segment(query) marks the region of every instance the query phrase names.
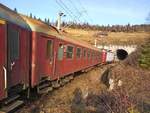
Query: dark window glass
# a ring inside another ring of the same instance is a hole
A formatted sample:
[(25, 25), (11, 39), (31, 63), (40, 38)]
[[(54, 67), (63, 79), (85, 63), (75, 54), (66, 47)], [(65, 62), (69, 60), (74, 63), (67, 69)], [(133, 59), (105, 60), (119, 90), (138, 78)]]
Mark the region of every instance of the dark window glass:
[(95, 58), (96, 60), (98, 56), (96, 52), (95, 53)]
[(9, 41), (10, 51), (10, 55), (11, 61), (15, 60), (19, 58), (19, 31), (17, 31), (17, 30), (10, 27), (8, 27), (8, 41), (9, 39), (8, 43)]
[(69, 58), (73, 58), (73, 47), (71, 46), (67, 46), (66, 57)]
[(47, 46), (46, 50), (47, 48), (46, 54), (47, 58), (52, 58), (53, 52), (53, 47), (52, 42), (53, 41), (49, 40), (47, 42)]
[(61, 44), (59, 44), (58, 53), (58, 57), (57, 55), (58, 59), (58, 60), (62, 60), (63, 58), (64, 50), (64, 46)]
[(95, 59), (95, 52), (93, 52), (93, 59)]
[(90, 49), (87, 54), (87, 57), (90, 58)]
[(83, 56), (85, 59), (86, 55), (86, 50), (84, 49)]
[(77, 48), (76, 54), (77, 58), (80, 58), (81, 56), (81, 48)]
[(93, 59), (93, 52), (91, 52), (91, 59)]

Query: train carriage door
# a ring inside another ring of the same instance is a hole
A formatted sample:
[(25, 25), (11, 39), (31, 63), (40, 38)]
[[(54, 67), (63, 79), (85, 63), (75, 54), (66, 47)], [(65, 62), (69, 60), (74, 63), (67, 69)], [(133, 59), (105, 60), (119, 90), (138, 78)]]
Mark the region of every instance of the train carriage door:
[(59, 42), (57, 54), (57, 61), (56, 68), (57, 66), (56, 71), (56, 76), (60, 77), (62, 74), (64, 70), (63, 67), (64, 69), (63, 63), (64, 59), (63, 61), (64, 55), (64, 44), (60, 42)]
[(18, 62), (19, 58), (19, 31), (13, 28), (13, 26), (9, 25), (7, 25), (7, 46), (8, 50), (7, 51), (8, 53), (7, 60), (8, 76), (8, 86), (9, 88), (18, 84), (16, 83), (18, 78), (17, 77), (16, 75), (18, 73), (19, 74), (19, 72), (15, 72), (17, 73), (15, 74), (14, 75), (15, 71), (18, 71), (15, 69), (20, 67), (16, 66), (20, 63)]
[(0, 20), (0, 100), (6, 97), (7, 95), (6, 96), (7, 82), (7, 67), (6, 60), (7, 56), (6, 58), (7, 54), (7, 50), (6, 41), (7, 41), (6, 34), (6, 25), (5, 21)]
[(52, 78), (53, 71), (54, 59), (54, 40), (50, 39), (52, 40), (47, 40), (47, 53), (46, 51), (47, 55), (47, 65), (49, 69), (48, 68), (49, 72), (49, 74)]
[(38, 73), (40, 77), (40, 80), (44, 78), (48, 78), (47, 77), (51, 79), (53, 75), (54, 61), (54, 39), (46, 36), (40, 36), (40, 38), (38, 38), (38, 55), (37, 53), (38, 57), (38, 63), (39, 61), (38, 65), (39, 69), (38, 67)]
[(7, 27), (7, 58), (7, 64), (8, 78), (7, 76), (8, 82), (8, 86), (10, 93), (13, 89), (15, 90), (16, 88), (19, 89), (15, 91), (20, 92), (18, 91), (22, 89), (25, 84), (25, 80), (27, 75), (25, 75), (26, 73), (27, 67), (26, 63), (27, 61), (27, 57), (26, 55), (28, 54), (27, 50), (28, 48), (26, 42), (27, 44), (27, 37), (22, 34), (24, 31), (20, 28), (11, 24), (8, 24)]

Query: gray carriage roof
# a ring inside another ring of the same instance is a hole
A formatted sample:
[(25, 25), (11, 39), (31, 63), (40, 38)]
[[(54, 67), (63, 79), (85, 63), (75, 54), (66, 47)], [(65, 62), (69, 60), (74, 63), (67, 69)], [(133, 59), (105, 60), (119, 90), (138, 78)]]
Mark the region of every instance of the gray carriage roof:
[(10, 22), (18, 25), (24, 28), (29, 29), (31, 28), (28, 26), (28, 25), (21, 16), (7, 7), (0, 3), (0, 18), (2, 19)]

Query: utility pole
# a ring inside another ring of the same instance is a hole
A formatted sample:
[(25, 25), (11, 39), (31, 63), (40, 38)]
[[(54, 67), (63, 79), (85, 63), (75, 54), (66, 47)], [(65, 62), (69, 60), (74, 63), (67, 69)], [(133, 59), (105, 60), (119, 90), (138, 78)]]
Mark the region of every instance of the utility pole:
[(59, 12), (58, 14), (57, 27), (58, 30), (61, 30), (61, 17), (63, 16), (67, 16), (63, 14), (65, 13)]

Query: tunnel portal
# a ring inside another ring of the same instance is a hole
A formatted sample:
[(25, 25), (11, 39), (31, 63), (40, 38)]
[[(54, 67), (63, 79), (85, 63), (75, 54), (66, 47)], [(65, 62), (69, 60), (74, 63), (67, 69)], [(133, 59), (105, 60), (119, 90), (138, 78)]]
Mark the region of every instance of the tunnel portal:
[(117, 56), (119, 60), (123, 60), (127, 58), (128, 56), (128, 52), (126, 50), (122, 49), (118, 49), (117, 52), (116, 50)]

